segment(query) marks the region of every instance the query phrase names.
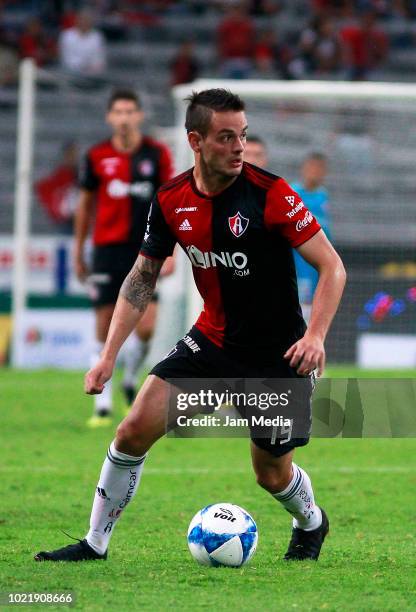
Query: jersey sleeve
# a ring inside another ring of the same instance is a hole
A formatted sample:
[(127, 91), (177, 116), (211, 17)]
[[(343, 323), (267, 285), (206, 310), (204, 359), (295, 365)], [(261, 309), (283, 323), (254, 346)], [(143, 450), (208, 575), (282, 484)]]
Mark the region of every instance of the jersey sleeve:
[(174, 167), (172, 155), (169, 148), (165, 145), (161, 145), (159, 161), (159, 181), (160, 185), (162, 185), (173, 178), (174, 174)]
[(98, 188), (99, 182), (97, 175), (95, 174), (93, 164), (90, 153), (86, 153), (81, 162), (79, 170), (78, 181), (79, 187), (88, 191), (94, 191)]
[(283, 235), (289, 242), (293, 248), (299, 247), (315, 235), (322, 228), (309, 210), (308, 210), (298, 194), (282, 179), (278, 179), (272, 186), (267, 194), (264, 216), (265, 227), (270, 231), (276, 231)]
[(172, 233), (165, 219), (156, 195), (152, 202), (149, 212), (147, 223), (146, 230), (140, 252), (143, 256), (158, 259), (163, 259), (172, 255), (176, 242), (176, 238)]

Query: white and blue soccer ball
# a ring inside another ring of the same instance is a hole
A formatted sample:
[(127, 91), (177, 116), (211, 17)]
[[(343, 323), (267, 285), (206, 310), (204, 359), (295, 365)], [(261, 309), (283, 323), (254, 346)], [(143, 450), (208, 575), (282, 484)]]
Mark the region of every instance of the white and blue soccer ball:
[(191, 554), (198, 563), (209, 566), (224, 566), (239, 567), (245, 564), (253, 555), (257, 547), (258, 533), (256, 524), (252, 517), (242, 507), (229, 503), (218, 503), (204, 507), (194, 516), (189, 526), (188, 533), (188, 544)]

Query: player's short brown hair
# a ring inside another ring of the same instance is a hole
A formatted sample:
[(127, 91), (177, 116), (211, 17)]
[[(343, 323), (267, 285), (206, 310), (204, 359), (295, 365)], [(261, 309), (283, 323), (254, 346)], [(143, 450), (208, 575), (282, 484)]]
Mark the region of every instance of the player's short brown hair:
[(203, 136), (207, 135), (210, 125), (211, 119), (213, 112), (220, 112), (233, 111), (237, 112), (245, 110), (245, 105), (242, 99), (237, 95), (228, 90), (219, 88), (215, 88), (198, 92), (194, 92), (185, 99), (188, 103), (186, 115), (185, 126), (187, 132), (196, 131)]
[(266, 148), (266, 145), (263, 139), (257, 135), (248, 135), (246, 139), (246, 142), (249, 143), (258, 144)]
[(109, 98), (107, 105), (107, 110), (110, 111), (116, 101), (121, 100), (126, 100), (131, 101), (135, 103), (138, 109), (141, 109), (141, 104), (139, 96), (133, 90), (129, 89), (117, 89), (112, 92)]
[(327, 156), (322, 152), (318, 151), (311, 151), (305, 156), (303, 161), (306, 162), (310, 160), (313, 160), (321, 162), (327, 162), (328, 160)]

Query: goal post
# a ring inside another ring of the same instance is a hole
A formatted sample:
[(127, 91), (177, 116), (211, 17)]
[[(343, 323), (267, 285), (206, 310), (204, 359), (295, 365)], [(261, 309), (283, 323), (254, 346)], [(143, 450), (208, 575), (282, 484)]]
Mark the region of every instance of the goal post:
[(20, 63), (19, 76), (18, 110), (17, 119), (17, 145), (15, 179), (14, 237), (14, 263), (12, 285), (12, 310), (13, 332), (11, 361), (15, 365), (16, 347), (16, 334), (26, 303), (26, 288), (27, 258), (30, 227), (30, 219), (32, 184), (33, 156), (33, 140), (36, 72), (36, 66), (32, 59), (27, 58)]
[[(367, 365), (416, 367), (416, 259), (414, 253), (416, 234), (414, 151), (416, 146), (416, 134), (411, 127), (416, 121), (416, 85), (406, 83), (309, 81), (237, 80), (201, 79), (189, 84), (175, 87), (173, 91), (176, 113), (176, 137), (177, 169), (181, 171), (193, 165), (192, 153), (187, 143), (184, 122), (186, 104), (184, 100), (191, 92), (214, 88), (225, 88), (241, 96), (246, 103), (249, 132), (262, 138), (267, 145), (269, 157), (268, 169), (292, 183), (299, 183), (300, 166), (307, 153), (318, 151), (326, 155), (329, 162), (328, 187), (332, 230), (331, 238), (346, 264), (349, 279), (343, 300), (327, 341), (329, 363), (355, 363)], [(188, 323), (196, 319), (202, 303), (189, 274), (187, 278), (187, 301)], [(394, 357), (388, 346), (396, 346)], [(397, 354), (406, 355), (401, 361)]]

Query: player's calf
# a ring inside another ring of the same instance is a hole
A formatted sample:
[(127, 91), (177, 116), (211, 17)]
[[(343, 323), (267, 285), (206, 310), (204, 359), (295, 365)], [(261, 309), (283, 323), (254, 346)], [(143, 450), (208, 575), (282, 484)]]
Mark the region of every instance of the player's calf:
[(257, 484), (272, 494), (285, 489), (288, 485), (292, 478), (292, 462), (291, 458), (292, 454), (287, 457), (285, 455), (285, 460), (279, 464), (269, 465), (254, 465)]
[(315, 502), (311, 480), (305, 471), (292, 462), (293, 451), (277, 457), (253, 444), (252, 449), (253, 466), (256, 473), (258, 483), (270, 493), (293, 517), (292, 538), (284, 560), (299, 560), (312, 559), (316, 560), (319, 556), (322, 545), (329, 528), (329, 523), (325, 514)]

